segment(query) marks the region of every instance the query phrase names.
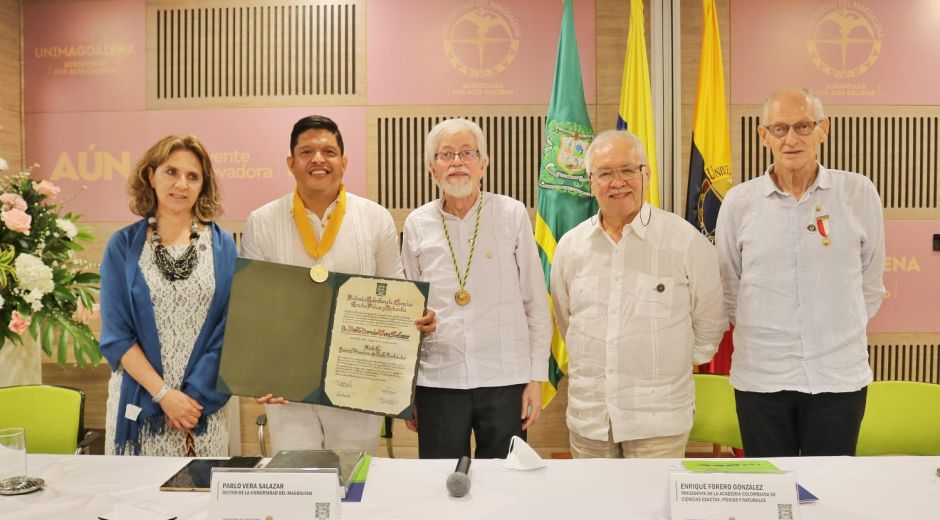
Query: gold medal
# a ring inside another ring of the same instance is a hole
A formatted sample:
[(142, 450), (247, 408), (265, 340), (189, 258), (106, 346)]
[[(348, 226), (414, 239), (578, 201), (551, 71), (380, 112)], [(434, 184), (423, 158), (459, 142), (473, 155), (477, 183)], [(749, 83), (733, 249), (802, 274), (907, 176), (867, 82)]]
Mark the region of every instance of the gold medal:
[[(454, 293), (454, 300), (460, 306), (465, 306), (469, 304), (471, 300), (470, 292), (465, 289), (472, 261), (479, 229), (480, 217), (482, 211), (483, 197), (483, 193), (480, 191), (477, 209), (476, 220), (473, 233), (469, 241), (470, 250), (465, 269), (462, 276), (458, 265), (456, 255), (452, 243), (443, 212), (439, 211), (444, 232), (451, 255), (457, 278), (458, 283), (460, 288)], [(491, 256), (488, 252), (487, 257)]]
[(455, 293), (454, 298), (456, 303), (461, 306), (465, 306), (469, 303), (471, 298), (469, 291), (464, 289), (460, 289)]
[(314, 282), (321, 283), (328, 279), (329, 271), (320, 261), (332, 247), (345, 214), (346, 202), (346, 195), (344, 186), (340, 185), (336, 206), (325, 229), (322, 237), (318, 239), (309, 220), (299, 193), (299, 188), (295, 188), (292, 210), (294, 220), (301, 237), (305, 250), (317, 262), (310, 268), (309, 275)]
[(318, 263), (310, 268), (310, 277), (314, 282), (321, 283), (327, 280), (329, 273), (328, 269), (321, 263)]
[(829, 237), (825, 237), (822, 241), (822, 245), (825, 247), (829, 247), (831, 244), (831, 240)]

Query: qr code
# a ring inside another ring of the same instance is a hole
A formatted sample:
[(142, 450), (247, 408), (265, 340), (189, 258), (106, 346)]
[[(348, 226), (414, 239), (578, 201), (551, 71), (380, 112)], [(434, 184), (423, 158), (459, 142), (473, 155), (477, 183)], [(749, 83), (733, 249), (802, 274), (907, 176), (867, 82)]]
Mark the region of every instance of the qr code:
[(778, 512), (778, 520), (793, 520), (793, 508), (792, 504), (777, 504)]
[(315, 520), (327, 520), (331, 518), (330, 508), (331, 504), (328, 502), (317, 502), (315, 505)]

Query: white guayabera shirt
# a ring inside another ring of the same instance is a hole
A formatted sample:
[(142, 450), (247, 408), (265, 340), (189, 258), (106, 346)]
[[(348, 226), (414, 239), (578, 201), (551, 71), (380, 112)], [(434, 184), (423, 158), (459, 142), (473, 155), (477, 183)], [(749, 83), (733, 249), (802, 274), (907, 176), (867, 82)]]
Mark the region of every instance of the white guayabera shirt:
[(556, 321), (570, 355), (567, 423), (570, 430), (586, 438), (606, 441), (611, 432), (614, 442), (684, 434), (692, 427), (694, 400), (692, 365), (710, 361), (728, 324), (723, 307), (716, 251), (706, 238), (680, 217), (645, 204), (635, 219), (624, 228), (621, 240), (616, 245), (601, 227), (599, 215), (588, 219), (564, 235), (556, 248), (551, 275), (551, 288)]

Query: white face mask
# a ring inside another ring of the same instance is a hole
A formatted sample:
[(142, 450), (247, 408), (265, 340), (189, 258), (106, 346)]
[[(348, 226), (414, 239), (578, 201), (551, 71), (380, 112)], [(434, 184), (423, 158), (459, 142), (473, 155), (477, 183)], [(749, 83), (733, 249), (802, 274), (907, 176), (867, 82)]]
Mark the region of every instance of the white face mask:
[(509, 452), (505, 461), (505, 467), (509, 469), (524, 470), (528, 470), (537, 469), (545, 466), (545, 463), (535, 450), (522, 439), (517, 436), (513, 436), (510, 442)]

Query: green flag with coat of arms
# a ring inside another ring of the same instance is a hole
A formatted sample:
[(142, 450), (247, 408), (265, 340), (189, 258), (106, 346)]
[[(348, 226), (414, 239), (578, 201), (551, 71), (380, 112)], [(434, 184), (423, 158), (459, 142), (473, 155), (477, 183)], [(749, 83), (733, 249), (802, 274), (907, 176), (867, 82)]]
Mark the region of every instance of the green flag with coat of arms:
[[(543, 152), (538, 183), (538, 195), (535, 234), (547, 286), (549, 285), (551, 265), (557, 242), (563, 234), (597, 212), (596, 201), (591, 197), (589, 177), (584, 168), (585, 152), (594, 135), (586, 107), (574, 25), (573, 0), (564, 0), (563, 13), (551, 99), (546, 123)], [(549, 380), (543, 384), (543, 407), (547, 405), (556, 394), (558, 384), (566, 373), (568, 360), (564, 341), (554, 325), (549, 366)]]

